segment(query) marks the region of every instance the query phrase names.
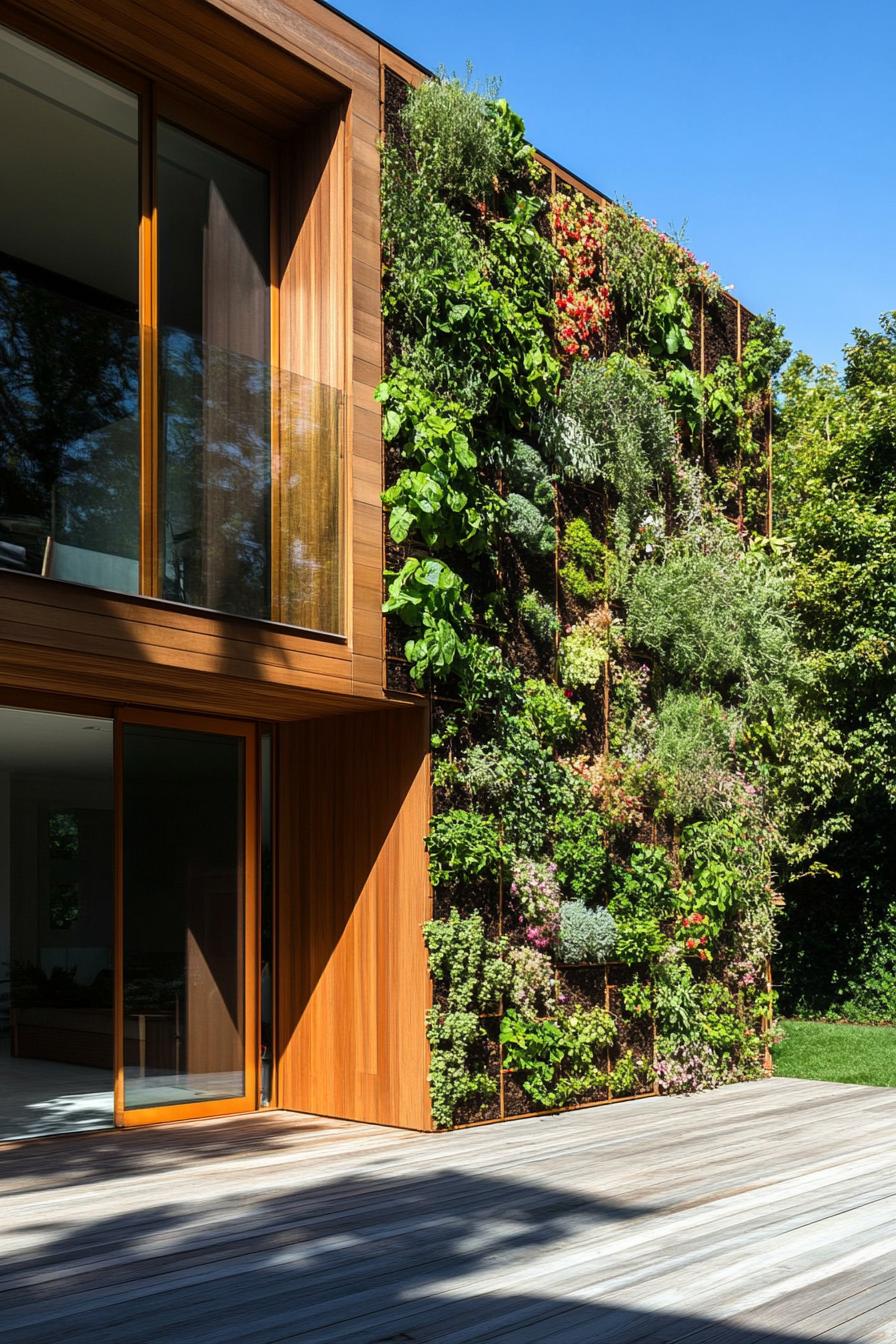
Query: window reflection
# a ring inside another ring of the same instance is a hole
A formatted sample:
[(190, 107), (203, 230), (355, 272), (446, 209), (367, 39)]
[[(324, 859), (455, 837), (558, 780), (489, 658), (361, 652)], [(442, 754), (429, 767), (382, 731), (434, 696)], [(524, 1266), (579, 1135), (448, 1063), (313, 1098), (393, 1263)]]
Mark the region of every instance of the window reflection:
[(138, 589), (139, 494), (137, 176), (138, 101), (132, 94), (17, 36), (0, 30), (0, 172), (3, 187), (0, 210), (0, 567), (132, 592)]
[(268, 180), (266, 174), (162, 121), (158, 128), (159, 230), (160, 401), (164, 531), (163, 592), (172, 600), (264, 619), (271, 615), (270, 544), (271, 472), (271, 381), (269, 361), (268, 221)]

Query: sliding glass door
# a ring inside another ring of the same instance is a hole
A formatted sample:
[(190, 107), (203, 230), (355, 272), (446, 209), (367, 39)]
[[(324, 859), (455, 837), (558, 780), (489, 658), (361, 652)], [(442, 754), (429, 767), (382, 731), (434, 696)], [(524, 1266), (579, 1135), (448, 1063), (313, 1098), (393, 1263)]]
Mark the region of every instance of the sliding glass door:
[(256, 1102), (256, 819), (255, 730), (252, 724), (130, 710), (117, 715), (119, 889), (118, 902), (116, 1122), (129, 1125), (254, 1109)]

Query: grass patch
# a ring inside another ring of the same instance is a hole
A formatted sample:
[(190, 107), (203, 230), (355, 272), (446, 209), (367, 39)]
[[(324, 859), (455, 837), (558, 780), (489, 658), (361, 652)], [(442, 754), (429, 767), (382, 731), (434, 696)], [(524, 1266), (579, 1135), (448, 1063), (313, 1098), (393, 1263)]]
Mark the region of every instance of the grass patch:
[(780, 1076), (880, 1086), (896, 1087), (896, 1027), (882, 1027), (835, 1024), (784, 1019), (778, 1022), (784, 1038), (773, 1050), (775, 1073)]

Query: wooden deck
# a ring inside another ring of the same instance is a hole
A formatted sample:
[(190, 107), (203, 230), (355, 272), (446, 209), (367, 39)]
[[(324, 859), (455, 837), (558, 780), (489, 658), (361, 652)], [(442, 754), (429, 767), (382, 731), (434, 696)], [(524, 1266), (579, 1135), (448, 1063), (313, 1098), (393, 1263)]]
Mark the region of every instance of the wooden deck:
[(280, 1114), (41, 1142), (0, 1155), (0, 1344), (240, 1341), (249, 1344), (280, 1340), (460, 1344), (465, 1341), (738, 1344), (805, 1339), (896, 1341), (896, 1091), (776, 1079), (689, 1098), (657, 1099), (445, 1135), (422, 1135)]

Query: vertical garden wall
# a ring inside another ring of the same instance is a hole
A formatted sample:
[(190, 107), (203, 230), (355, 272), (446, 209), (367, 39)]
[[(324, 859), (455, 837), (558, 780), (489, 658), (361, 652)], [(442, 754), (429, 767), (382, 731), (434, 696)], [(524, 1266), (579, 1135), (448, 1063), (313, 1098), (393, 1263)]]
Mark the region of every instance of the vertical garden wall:
[(682, 244), (618, 204), (584, 197), (537, 160), (518, 117), (491, 91), (433, 79), (412, 90), (387, 70), (383, 174), (384, 314), (388, 373), (379, 391), (386, 448), (388, 682), (394, 689), (423, 688), (432, 700), (434, 811), (428, 843), (435, 918), (424, 930), (435, 987), (429, 1023), (433, 1120), (443, 1126), (755, 1077), (764, 1067), (771, 1025), (769, 982), (782, 727), (790, 710), (795, 672), (786, 567), (772, 542), (767, 441), (769, 379), (787, 352), (772, 320), (750, 318)]

